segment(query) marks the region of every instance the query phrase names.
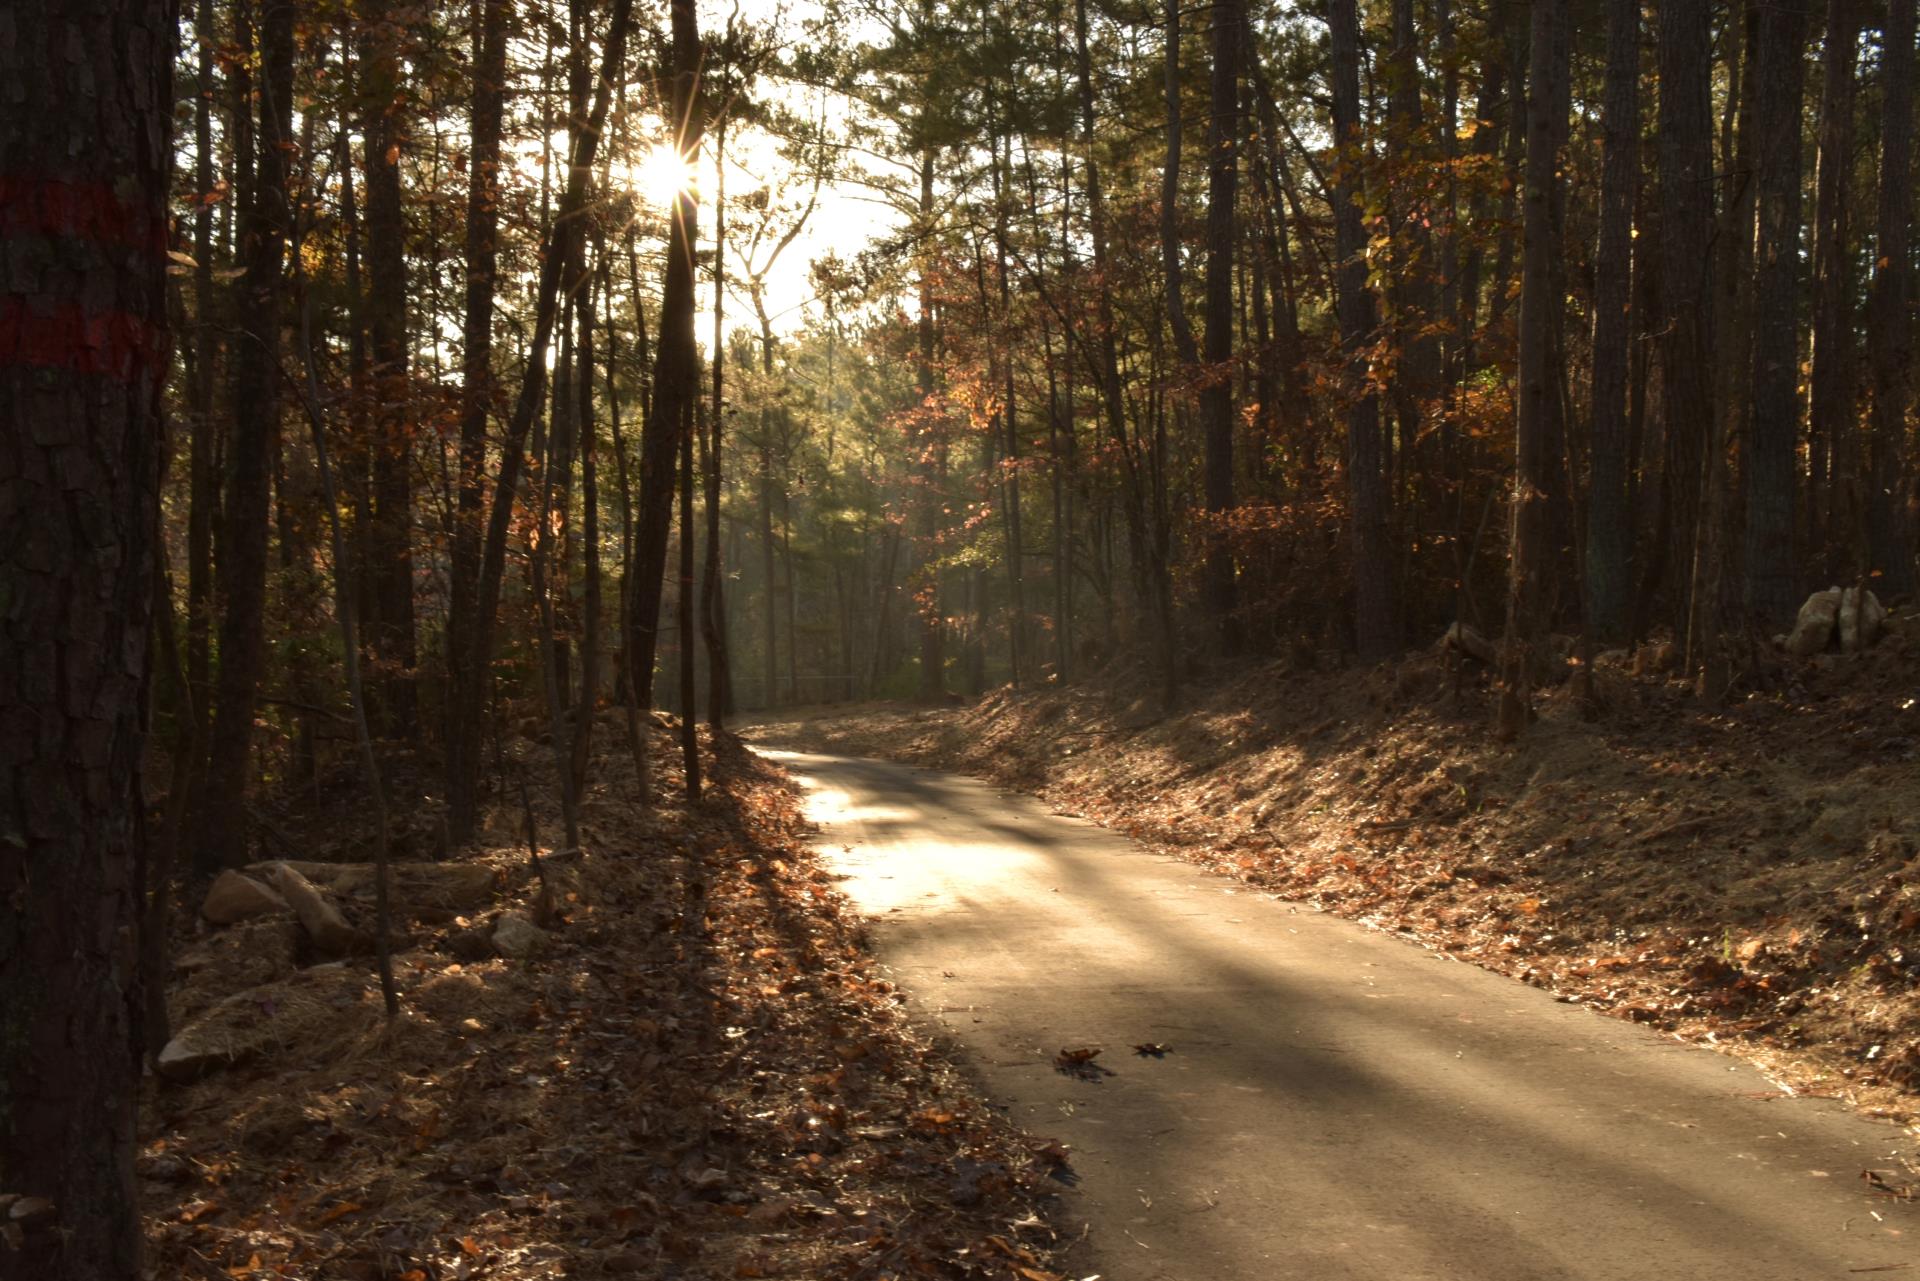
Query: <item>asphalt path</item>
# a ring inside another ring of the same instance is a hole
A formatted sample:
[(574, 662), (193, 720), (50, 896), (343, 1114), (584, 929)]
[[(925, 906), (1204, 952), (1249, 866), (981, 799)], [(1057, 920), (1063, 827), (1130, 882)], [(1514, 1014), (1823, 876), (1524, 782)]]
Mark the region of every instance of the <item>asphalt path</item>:
[[(1920, 1207), (1872, 1190), (1862, 1171), (1898, 1172), (1917, 1156), (1914, 1134), (1851, 1114), (1832, 1101), (1785, 1097), (1750, 1065), (1555, 1001), (1549, 994), (1151, 853), (1123, 837), (971, 779), (880, 761), (767, 751), (801, 779), (824, 852), (874, 926), (875, 946), (921, 1021), (952, 1044), (987, 1094), (1027, 1129), (1070, 1145), (1077, 1184), (1063, 1194), (1073, 1276), (1120, 1280), (1487, 1281), (1920, 1277)], [(1054, 1063), (1062, 1049), (1100, 1048), (1100, 1074), (1066, 1075)], [(1160, 1059), (1134, 1053), (1147, 1042), (1169, 1047)]]

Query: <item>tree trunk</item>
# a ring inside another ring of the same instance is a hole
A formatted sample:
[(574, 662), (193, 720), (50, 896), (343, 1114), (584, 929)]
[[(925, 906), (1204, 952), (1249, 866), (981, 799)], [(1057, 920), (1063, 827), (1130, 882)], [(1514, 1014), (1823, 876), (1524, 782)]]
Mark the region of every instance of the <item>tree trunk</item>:
[(1661, 283), (1666, 323), (1662, 345), (1662, 405), (1671, 496), (1671, 553), (1676, 591), (1673, 614), (1683, 630), (1694, 609), (1690, 573), (1701, 532), (1701, 509), (1709, 442), (1714, 438), (1712, 340), (1714, 199), (1710, 101), (1711, 59), (1709, 0), (1663, 0), (1658, 11), (1658, 164), (1660, 191)]
[(252, 201), (243, 220), (241, 239), (246, 266), (241, 285), (241, 338), (234, 362), (234, 402), (237, 412), (229, 443), (225, 530), (219, 574), (226, 611), (220, 626), (218, 695), (196, 845), (195, 869), (202, 874), (247, 862), (249, 830), (236, 805), (248, 792), (253, 723), (259, 684), (265, 668), (264, 627), (271, 465), (278, 428), (282, 271), (288, 226), (287, 172), (290, 147), (295, 15), (292, 0), (273, 0), (263, 8), (258, 143)]
[[(700, 801), (702, 788), (697, 735), (697, 703), (695, 625), (695, 539), (692, 423), (682, 424), (679, 458), (679, 488), (680, 500), (678, 582), (676, 612), (681, 723), (680, 734), (685, 780), (685, 795), (689, 804)], [(683, 411), (689, 420), (701, 411), (697, 395), (684, 401)]]
[(723, 113), (716, 124), (715, 168), (714, 305), (713, 340), (710, 356), (712, 375), (712, 402), (708, 428), (702, 435), (702, 474), (706, 510), (705, 553), (700, 606), (700, 626), (708, 661), (709, 688), (707, 714), (717, 748), (731, 704), (730, 658), (726, 641), (721, 523), (722, 454), (725, 417), (724, 387), (725, 237), (725, 164), (726, 118)]
[(1585, 557), (1588, 633), (1597, 640), (1623, 641), (1627, 627), (1633, 530), (1628, 494), (1627, 426), (1633, 217), (1639, 174), (1640, 0), (1608, 0), (1607, 63), (1602, 112), (1603, 153), (1598, 236), (1594, 268), (1592, 348), (1591, 467)]
[[(918, 562), (913, 575), (916, 626), (919, 638), (919, 698), (931, 702), (943, 698), (945, 690), (945, 630), (940, 580), (941, 495), (936, 484), (935, 455), (940, 448), (935, 399), (935, 337), (931, 253), (929, 245), (929, 261), (919, 269), (917, 389), (921, 400), (912, 420), (917, 424), (910, 441), (916, 482), (913, 487), (914, 543)], [(919, 158), (920, 192), (917, 233), (925, 240), (932, 239), (935, 153), (926, 145)], [(788, 575), (789, 607), (791, 612), (792, 575)], [(795, 640), (788, 634), (790, 652)]]
[[(629, 643), (634, 652), (633, 671), (641, 706), (652, 707), (655, 658), (674, 496), (676, 463), (685, 434), (691, 429), (693, 402), (699, 398), (699, 374), (694, 335), (695, 288), (694, 275), (698, 201), (690, 188), (679, 193), (671, 215), (652, 399), (643, 428), (640, 497), (635, 550), (637, 577)], [(684, 122), (677, 141), (683, 158), (697, 155), (703, 123), (697, 93), (702, 53), (694, 0), (671, 0), (672, 119)]]
[(417, 733), (412, 539), (412, 421), (408, 370), (406, 234), (398, 159), (407, 139), (400, 113), (401, 83), (400, 16), (388, 10), (382, 0), (369, 0), (362, 16), (367, 25), (361, 53), (361, 130), (364, 141), (365, 236), (369, 277), (368, 304), (375, 404), (371, 458), (370, 588), (376, 612), (368, 639), (381, 668), (381, 711), (387, 732), (411, 740)]
[(1204, 431), (1204, 496), (1209, 528), (1202, 575), (1205, 606), (1225, 654), (1238, 654), (1242, 639), (1236, 616), (1234, 559), (1226, 525), (1234, 502), (1233, 426), (1234, 412), (1233, 382), (1229, 366), (1233, 358), (1233, 249), (1237, 238), (1235, 210), (1240, 134), (1238, 82), (1239, 44), (1243, 23), (1238, 0), (1216, 0), (1213, 13), (1207, 245), (1205, 358), (1209, 369), (1200, 405)]
[[(532, 335), (528, 345), (524, 378), (503, 445), (480, 562), (478, 590), (460, 672), (461, 685), (449, 693), (460, 704), (456, 713), (462, 726), (471, 727), (476, 747), (491, 655), (491, 636), (504, 576), (507, 538), (514, 509), (527, 436), (544, 397), (547, 356), (555, 324), (562, 270), (579, 240), (591, 166), (611, 101), (612, 85), (622, 74), (633, 0), (613, 0), (601, 72), (587, 126), (581, 131), (559, 208), (543, 244)], [(461, 754), (458, 764), (477, 780), (478, 750)]]
[(1361, 158), (1358, 25), (1355, 0), (1330, 0), (1328, 9), (1332, 62), (1332, 108), (1334, 141), (1341, 150), (1335, 176), (1334, 223), (1337, 266), (1337, 312), (1342, 346), (1346, 354), (1346, 443), (1357, 650), (1364, 660), (1375, 661), (1396, 652), (1400, 644), (1388, 529), (1388, 498), (1377, 396), (1366, 385), (1366, 348), (1374, 338), (1375, 308), (1363, 255), (1366, 243), (1361, 210), (1357, 202)]
[(191, 387), (192, 437), (190, 453), (186, 669), (196, 720), (196, 753), (204, 749), (211, 706), (210, 692), (214, 570), (213, 542), (219, 495), (215, 466), (216, 326), (214, 322), (213, 239), (214, 180), (211, 120), (214, 91), (214, 52), (217, 43), (212, 0), (198, 0), (194, 28), (198, 47), (195, 104), (196, 171), (194, 187), (198, 199), (194, 222), (196, 334), (197, 360)]
[(1849, 207), (1855, 132), (1855, 78), (1860, 17), (1859, 0), (1827, 0), (1819, 113), (1815, 216), (1812, 234), (1813, 274), (1812, 345), (1810, 373), (1808, 523), (1809, 547), (1823, 553), (1823, 566), (1834, 579), (1857, 561), (1859, 503), (1851, 488), (1856, 427), (1854, 413), (1855, 342), (1853, 310), (1854, 276), (1850, 244)]
[(1558, 242), (1552, 211), (1552, 189), (1558, 182), (1558, 143), (1563, 127), (1555, 120), (1566, 73), (1565, 0), (1536, 0), (1532, 7), (1531, 49), (1527, 91), (1527, 145), (1525, 171), (1515, 460), (1511, 524), (1508, 608), (1496, 724), (1496, 737), (1510, 740), (1523, 729), (1530, 713), (1531, 691), (1544, 664), (1539, 645), (1546, 627), (1544, 581), (1553, 563), (1549, 503), (1549, 473), (1554, 464), (1551, 447), (1552, 406), (1561, 392), (1555, 360), (1563, 297), (1554, 290), (1552, 261)]
[(1798, 308), (1803, 70), (1807, 24), (1804, 0), (1770, 0), (1760, 8), (1754, 77), (1748, 91), (1753, 99), (1757, 194), (1750, 402), (1745, 474), (1745, 583), (1747, 612), (1767, 633), (1792, 622), (1797, 606), (1798, 567), (1795, 555), (1795, 479), (1799, 416), (1799, 345)]
[(477, 767), (481, 748), (478, 709), (455, 695), (467, 683), (469, 667), (487, 661), (472, 646), (477, 596), (487, 448), (486, 431), (493, 397), (492, 334), (497, 260), (498, 180), (502, 136), (507, 34), (513, 0), (479, 0), (480, 20), (474, 38), (474, 81), (470, 117), (469, 179), (466, 236), (466, 289), (463, 334), (463, 380), (454, 523), (450, 544), (449, 607), (446, 647), (449, 692), (445, 749), (449, 839), (457, 846), (471, 841), (475, 832)]
[[(12, 1281), (138, 1281), (142, 1234), (133, 1170), (139, 1075), (137, 940), (142, 869), (142, 709), (145, 700), (166, 356), (166, 264), (175, 18), (172, 4), (16, 0), (0, 51), (0, 172), (10, 236), (43, 252), (18, 251), (0, 293), (0, 417), (8, 442), (0, 454), (0, 577), (9, 594), (0, 629), (0, 863), (0, 939), (0, 1168), (6, 1192), (51, 1202), (46, 1220), (14, 1218), (23, 1239), (0, 1244), (0, 1275)], [(292, 49), (275, 41), (273, 67)]]
[(1914, 582), (1912, 524), (1901, 477), (1907, 414), (1912, 402), (1911, 361), (1910, 227), (1913, 214), (1912, 150), (1916, 0), (1889, 0), (1883, 54), (1883, 109), (1881, 163), (1869, 345), (1872, 374), (1872, 405), (1868, 515), (1869, 571), (1879, 571), (1884, 594), (1901, 595), (1910, 591)]

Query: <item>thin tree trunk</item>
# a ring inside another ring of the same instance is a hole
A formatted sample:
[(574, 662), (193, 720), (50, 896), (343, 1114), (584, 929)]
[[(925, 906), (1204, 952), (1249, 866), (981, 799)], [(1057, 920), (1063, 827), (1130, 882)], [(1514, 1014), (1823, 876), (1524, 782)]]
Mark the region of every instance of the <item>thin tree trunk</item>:
[(1849, 208), (1855, 129), (1855, 78), (1860, 20), (1860, 0), (1827, 0), (1819, 115), (1815, 213), (1812, 236), (1813, 274), (1812, 345), (1810, 377), (1808, 521), (1809, 547), (1821, 553), (1821, 565), (1834, 577), (1857, 562), (1859, 501), (1852, 487), (1856, 427), (1854, 409), (1855, 345), (1853, 310), (1854, 286), (1850, 241)]
[(1711, 137), (1710, 0), (1663, 0), (1658, 12), (1658, 161), (1660, 194), (1661, 284), (1665, 324), (1662, 345), (1662, 402), (1671, 502), (1671, 559), (1676, 568), (1673, 616), (1683, 625), (1692, 617), (1694, 593), (1687, 568), (1695, 563), (1709, 443), (1714, 435), (1712, 384), (1713, 159)]
[(408, 740), (417, 734), (412, 539), (412, 422), (408, 368), (406, 233), (398, 159), (407, 142), (400, 114), (402, 64), (398, 15), (387, 10), (385, 0), (370, 0), (362, 13), (366, 27), (361, 56), (361, 128), (364, 144), (366, 254), (370, 277), (368, 300), (375, 408), (372, 456), (371, 595), (377, 609), (369, 639), (381, 665), (381, 716), (388, 731)]
[(1385, 476), (1378, 399), (1366, 385), (1366, 348), (1374, 338), (1375, 310), (1363, 254), (1366, 242), (1358, 200), (1361, 156), (1358, 27), (1355, 0), (1330, 0), (1328, 10), (1332, 60), (1332, 108), (1335, 144), (1341, 149), (1335, 177), (1334, 212), (1339, 329), (1347, 360), (1347, 460), (1355, 609), (1355, 644), (1363, 660), (1374, 661), (1393, 653), (1400, 645), (1388, 524), (1389, 495)]
[[(652, 707), (654, 671), (667, 548), (673, 509), (675, 462), (692, 422), (692, 406), (699, 396), (699, 374), (694, 339), (694, 266), (698, 203), (692, 190), (683, 190), (673, 204), (666, 263), (660, 328), (651, 401), (642, 434), (641, 486), (635, 550), (638, 579), (628, 644), (634, 649), (633, 670), (642, 707)], [(697, 154), (703, 123), (696, 91), (702, 53), (694, 0), (671, 0), (672, 117), (679, 153), (685, 158)]]
[(1748, 613), (1767, 633), (1792, 621), (1797, 604), (1798, 566), (1795, 551), (1795, 490), (1799, 416), (1799, 262), (1803, 70), (1806, 35), (1805, 0), (1769, 0), (1760, 9), (1757, 52), (1753, 84), (1757, 213), (1749, 422), (1746, 467), (1745, 589)]
[(708, 658), (708, 721), (717, 745), (725, 729), (725, 717), (731, 709), (731, 670), (725, 631), (721, 515), (722, 452), (725, 418), (724, 383), (725, 237), (725, 182), (726, 118), (723, 113), (716, 123), (715, 160), (714, 313), (711, 355), (712, 403), (708, 429), (702, 435), (702, 466), (706, 511), (705, 552), (700, 611), (702, 637)]
[(463, 379), (454, 522), (449, 552), (449, 610), (447, 630), (448, 697), (445, 748), (448, 836), (455, 846), (470, 842), (475, 831), (477, 768), (481, 748), (478, 709), (456, 694), (467, 685), (467, 669), (486, 660), (472, 646), (477, 597), (487, 450), (486, 430), (493, 396), (492, 333), (497, 262), (498, 182), (503, 120), (507, 33), (513, 0), (477, 0), (479, 15), (474, 38), (474, 77), (470, 124), (469, 177), (466, 233), (466, 288), (463, 333)]
[(597, 434), (593, 412), (593, 336), (595, 324), (591, 271), (582, 266), (580, 290), (576, 302), (577, 337), (574, 347), (575, 383), (568, 389), (577, 399), (577, 420), (582, 491), (583, 611), (580, 639), (580, 689), (576, 702), (571, 765), (574, 797), (585, 797), (598, 697), (602, 599), (602, 586), (596, 441)]
[(1872, 410), (1869, 461), (1868, 540), (1869, 570), (1880, 572), (1882, 594), (1901, 595), (1911, 591), (1914, 579), (1912, 521), (1902, 475), (1902, 458), (1907, 442), (1907, 416), (1912, 404), (1910, 247), (1913, 210), (1912, 155), (1916, 0), (1889, 0), (1883, 54), (1880, 190), (1875, 243), (1875, 268), (1870, 305), (1869, 353), (1872, 371)]
[(229, 446), (225, 534), (219, 568), (225, 611), (220, 628), (218, 694), (196, 844), (196, 871), (203, 874), (247, 862), (249, 830), (245, 820), (236, 821), (232, 804), (249, 791), (253, 719), (266, 656), (264, 632), (271, 464), (278, 435), (280, 316), (284, 248), (290, 222), (287, 194), (294, 56), (294, 7), (290, 0), (271, 0), (263, 9), (257, 168), (241, 236), (246, 267), (241, 284), (242, 337), (234, 363), (234, 401), (237, 411)]
[[(480, 562), (480, 578), (468, 640), (469, 659), (461, 664), (461, 687), (450, 692), (460, 703), (460, 724), (478, 727), (487, 687), (486, 675), (491, 659), (491, 638), (504, 576), (507, 538), (517, 493), (527, 437), (544, 396), (547, 355), (555, 325), (562, 269), (580, 238), (591, 167), (610, 104), (613, 84), (622, 74), (633, 0), (613, 0), (601, 72), (587, 126), (581, 130), (558, 212), (545, 238), (525, 373), (504, 444)], [(477, 779), (478, 751), (462, 754), (460, 765)]]
[(1545, 578), (1552, 563), (1548, 471), (1552, 467), (1550, 403), (1559, 397), (1560, 383), (1554, 360), (1562, 297), (1554, 291), (1551, 261), (1558, 243), (1552, 215), (1552, 188), (1559, 182), (1557, 144), (1562, 130), (1554, 118), (1567, 68), (1560, 28), (1566, 21), (1565, 0), (1534, 0), (1527, 101), (1527, 139), (1519, 328), (1518, 391), (1507, 619), (1495, 729), (1497, 738), (1512, 739), (1524, 728), (1530, 713), (1531, 693), (1543, 664), (1540, 645), (1545, 629)]
[(1628, 621), (1633, 530), (1628, 495), (1627, 409), (1634, 211), (1639, 171), (1640, 0), (1609, 0), (1607, 11), (1607, 62), (1601, 125), (1603, 138), (1598, 240), (1595, 255), (1593, 296), (1590, 484), (1586, 544), (1587, 622), (1589, 635), (1608, 642), (1624, 639)]
[[(689, 804), (698, 803), (702, 789), (697, 733), (697, 700), (695, 628), (695, 539), (692, 423), (682, 425), (679, 459), (679, 482), (680, 502), (677, 616), (679, 658), (680, 736), (685, 776), (685, 795)], [(701, 411), (697, 396), (684, 402), (684, 412), (689, 419)]]
[(1233, 277), (1240, 128), (1238, 83), (1239, 45), (1243, 23), (1238, 0), (1215, 0), (1213, 17), (1207, 244), (1205, 357), (1209, 372), (1199, 405), (1204, 427), (1204, 495), (1209, 527), (1202, 575), (1205, 606), (1223, 652), (1232, 657), (1240, 651), (1243, 637), (1236, 617), (1235, 562), (1226, 525), (1234, 504), (1233, 424), (1234, 396), (1229, 366), (1233, 358)]

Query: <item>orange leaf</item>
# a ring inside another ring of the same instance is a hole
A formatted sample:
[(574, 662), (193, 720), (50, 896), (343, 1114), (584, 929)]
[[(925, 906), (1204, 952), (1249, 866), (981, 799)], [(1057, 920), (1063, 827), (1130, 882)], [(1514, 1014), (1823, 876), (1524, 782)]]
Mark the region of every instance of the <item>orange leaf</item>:
[(330, 1224), (342, 1218), (363, 1208), (359, 1203), (348, 1201), (338, 1203), (319, 1217), (318, 1224), (323, 1225)]
[(470, 1256), (476, 1257), (482, 1254), (482, 1249), (472, 1236), (461, 1237), (459, 1244), (463, 1252)]

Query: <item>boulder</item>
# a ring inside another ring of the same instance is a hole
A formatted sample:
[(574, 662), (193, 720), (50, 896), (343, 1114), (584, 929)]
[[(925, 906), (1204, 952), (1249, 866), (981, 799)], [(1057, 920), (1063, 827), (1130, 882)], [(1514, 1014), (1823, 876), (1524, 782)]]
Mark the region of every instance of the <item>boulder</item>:
[(201, 915), (213, 924), (226, 926), (257, 917), (288, 911), (289, 905), (281, 895), (264, 883), (242, 872), (230, 869), (222, 872), (213, 882), (201, 906)]
[[(389, 890), (394, 913), (405, 916), (445, 916), (483, 907), (492, 900), (496, 885), (496, 872), (489, 864), (461, 862), (436, 863), (405, 861), (389, 864)], [(331, 863), (294, 861), (286, 863), (313, 884), (326, 889), (338, 897), (373, 902), (377, 873), (375, 863)], [(259, 864), (248, 870), (261, 873), (279, 864)]]
[(450, 934), (446, 941), (445, 950), (457, 959), (464, 962), (474, 962), (486, 959), (494, 954), (491, 926), (484, 923), (460, 929)]
[(548, 933), (535, 924), (526, 914), (518, 911), (508, 911), (501, 914), (495, 922), (491, 937), (491, 945), (499, 955), (511, 959), (523, 959), (536, 955), (545, 948), (549, 938)]
[(1843, 593), (1837, 588), (1830, 588), (1810, 595), (1800, 608), (1793, 631), (1778, 640), (1784, 650), (1796, 656), (1809, 657), (1825, 649), (1833, 636)]
[(335, 905), (298, 870), (291, 863), (274, 864), (270, 879), (273, 886), (292, 908), (303, 929), (319, 952), (329, 955), (342, 956), (366, 950), (371, 940), (348, 922)]
[(1491, 666), (1497, 661), (1498, 655), (1495, 645), (1478, 631), (1465, 623), (1457, 621), (1448, 628), (1441, 639), (1441, 648), (1458, 652), (1483, 664)]
[(370, 989), (367, 976), (342, 966), (323, 966), (297, 973), (285, 979), (232, 995), (180, 1029), (155, 1059), (157, 1072), (168, 1081), (185, 1082), (273, 1051), (295, 1047), (308, 1054), (333, 1039), (343, 1021), (343, 1014), (365, 1003)]

